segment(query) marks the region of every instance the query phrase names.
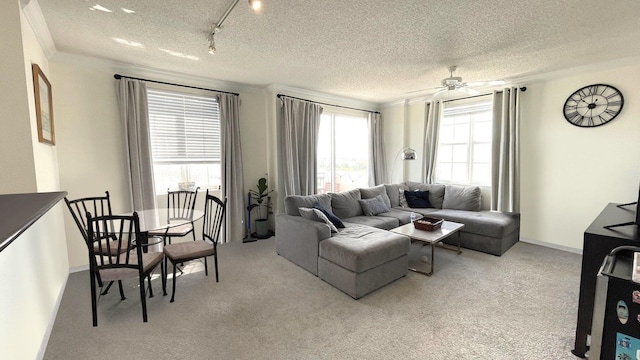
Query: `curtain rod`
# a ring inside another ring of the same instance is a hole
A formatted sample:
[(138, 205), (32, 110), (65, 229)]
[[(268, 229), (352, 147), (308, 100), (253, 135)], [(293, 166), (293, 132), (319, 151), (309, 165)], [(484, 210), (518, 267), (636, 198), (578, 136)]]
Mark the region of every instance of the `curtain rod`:
[[(491, 95), (493, 93), (489, 93), (485, 94), (482, 94), (476, 95), (460, 98), (452, 99), (448, 100), (444, 100), (443, 103), (445, 103), (460, 100), (464, 100), (479, 97)], [(519, 88), (520, 91), (524, 92), (528, 89), (524, 86)], [(501, 90), (500, 91), (496, 91), (500, 93), (504, 91)]]
[(143, 81), (148, 82), (163, 84), (167, 85), (183, 87), (188, 88), (209, 91), (223, 93), (239, 96), (239, 94), (237, 93), (218, 90), (211, 89), (192, 86), (178, 84), (147, 79), (134, 77), (123, 75), (118, 74), (114, 74), (114, 78), (117, 79), (126, 78), (135, 80), (139, 80)]
[(281, 99), (281, 97), (287, 97), (293, 99), (305, 101), (334, 107), (343, 108), (360, 111), (375, 113), (380, 114), (380, 112), (378, 111), (374, 111), (356, 108), (344, 106), (325, 103), (313, 101), (305, 99), (290, 96), (283, 94), (277, 94), (277, 98)]

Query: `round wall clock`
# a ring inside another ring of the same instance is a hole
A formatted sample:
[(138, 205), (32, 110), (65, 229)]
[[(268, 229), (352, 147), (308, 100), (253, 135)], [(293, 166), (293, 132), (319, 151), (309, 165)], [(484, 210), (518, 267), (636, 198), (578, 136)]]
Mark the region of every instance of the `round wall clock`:
[(567, 121), (575, 126), (584, 127), (594, 127), (603, 125), (614, 119), (621, 112), (624, 102), (624, 98), (621, 92), (616, 88), (610, 85), (602, 84), (595, 84), (586, 86), (574, 92), (565, 102), (563, 109), (564, 116)]

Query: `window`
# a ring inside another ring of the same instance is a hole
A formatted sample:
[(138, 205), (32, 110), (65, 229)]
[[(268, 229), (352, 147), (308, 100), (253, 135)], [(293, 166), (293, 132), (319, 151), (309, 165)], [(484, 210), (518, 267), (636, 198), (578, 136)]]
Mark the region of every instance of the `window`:
[(490, 185), (491, 175), (492, 122), (492, 100), (482, 100), (469, 103), (452, 103), (452, 105), (446, 105), (440, 122), (439, 137), (437, 156), (436, 181), (444, 183)]
[(369, 152), (369, 134), (368, 119), (364, 117), (349, 116), (325, 111), (321, 116), (318, 139), (317, 160), (317, 177), (318, 193), (347, 191), (353, 189), (368, 186)]
[(169, 189), (178, 189), (179, 183), (188, 182), (193, 182), (201, 188), (216, 188), (221, 184), (220, 155), (220, 124), (218, 103), (215, 98), (206, 96), (152, 89), (147, 89), (148, 102), (150, 135), (152, 150), (154, 178), (156, 194), (164, 193)]

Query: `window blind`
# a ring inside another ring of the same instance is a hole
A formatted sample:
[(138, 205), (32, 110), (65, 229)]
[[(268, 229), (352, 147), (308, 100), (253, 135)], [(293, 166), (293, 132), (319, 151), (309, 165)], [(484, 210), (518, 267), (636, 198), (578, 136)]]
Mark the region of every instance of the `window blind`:
[(220, 163), (220, 142), (221, 144), (219, 109), (216, 98), (154, 89), (147, 89), (148, 100), (149, 124), (153, 159), (154, 163), (176, 164), (211, 163)]

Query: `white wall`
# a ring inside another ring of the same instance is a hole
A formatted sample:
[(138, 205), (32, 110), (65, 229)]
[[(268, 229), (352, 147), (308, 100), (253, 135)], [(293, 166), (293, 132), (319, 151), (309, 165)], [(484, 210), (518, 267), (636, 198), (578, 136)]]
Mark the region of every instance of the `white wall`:
[[(625, 203), (636, 200), (640, 175), (640, 104), (633, 100), (640, 97), (640, 91), (635, 80), (640, 78), (640, 65), (606, 65), (599, 67), (607, 70), (580, 69), (573, 71), (574, 75), (567, 75), (569, 71), (556, 74), (555, 79), (527, 84), (528, 90), (522, 94), (521, 119), (521, 239), (527, 241), (577, 252), (581, 251), (584, 230), (609, 202)], [(625, 98), (625, 105), (620, 115), (610, 123), (601, 127), (586, 129), (571, 125), (563, 117), (562, 108), (567, 97), (581, 87), (596, 83), (611, 84), (621, 90)], [(401, 147), (398, 143), (401, 138), (403, 146), (410, 146), (418, 151), (419, 161), (405, 161), (405, 177), (401, 180), (397, 174), (393, 182), (404, 180), (421, 181), (422, 151), (422, 141), (425, 115), (423, 102), (409, 101), (405, 104), (394, 103), (383, 110), (385, 122), (385, 139), (388, 151), (387, 156), (391, 168), (393, 159), (389, 158)], [(488, 188), (483, 188), (483, 208), (488, 208), (490, 203), (490, 193)]]
[(38, 352), (44, 350), (66, 282), (68, 271), (65, 261), (60, 260), (61, 245), (50, 237), (51, 232), (63, 231), (62, 218), (63, 203), (59, 203), (36, 222), (0, 253), (0, 325), (0, 353), (2, 359), (38, 359)]
[(25, 65), (20, 8), (17, 0), (0, 1), (0, 29), (2, 33), (2, 41), (0, 41), (0, 74), (2, 78), (0, 85), (0, 147), (0, 192), (5, 193), (11, 193), (32, 192), (36, 191), (36, 183), (33, 147), (31, 140), (31, 128), (28, 95), (33, 92), (33, 87), (28, 87), (25, 78), (30, 75), (32, 71), (25, 72)]
[[(640, 97), (640, 89), (637, 84), (640, 74), (640, 65), (612, 67), (602, 71), (593, 71), (528, 85), (528, 90), (522, 94), (521, 151), (521, 210), (522, 216), (521, 237), (529, 240), (546, 242), (563, 247), (582, 249), (583, 232), (609, 202), (625, 203), (637, 200), (638, 185), (640, 181), (640, 105), (636, 100)], [(610, 123), (596, 128), (580, 128), (567, 123), (562, 114), (562, 108), (567, 97), (581, 87), (597, 83), (611, 84), (621, 90), (625, 98), (625, 104), (619, 116)]]
[[(58, 204), (47, 213), (0, 253), (0, 351), (4, 359), (33, 359), (42, 355), (55, 315), (55, 311), (62, 295), (68, 272), (62, 205)], [(31, 75), (31, 63), (38, 63), (49, 78), (48, 63), (16, 0), (0, 2), (0, 28), (3, 32), (2, 51), (0, 71), (3, 80), (0, 84), (0, 121), (2, 125), (0, 165), (0, 193), (35, 192), (59, 191), (56, 147), (39, 143), (37, 139), (33, 86)]]
[[(110, 192), (114, 214), (132, 211), (128, 176), (126, 147), (123, 125), (119, 115), (116, 95), (114, 73), (122, 73), (130, 76), (143, 77), (193, 86), (198, 86), (241, 93), (240, 121), (244, 179), (237, 179), (244, 184), (245, 192), (254, 187), (257, 180), (267, 172), (267, 157), (266, 118), (263, 91), (252, 88), (226, 88), (217, 84), (202, 84), (205, 80), (166, 77), (162, 78), (141, 73), (136, 69), (115, 69), (109, 64), (90, 59), (69, 58), (61, 57), (50, 64), (57, 87), (55, 94), (57, 137), (61, 187), (68, 192), (70, 199), (104, 194), (106, 190)], [(87, 251), (81, 236), (70, 214), (66, 211), (64, 215), (70, 268), (83, 268), (88, 264)], [(197, 206), (204, 206), (204, 195), (200, 195)], [(159, 196), (160, 203), (166, 201), (164, 196)]]
[[(111, 197), (112, 208), (115, 213), (131, 212), (131, 199), (127, 176), (127, 160), (123, 126), (119, 118), (113, 73), (80, 66), (52, 61), (50, 65), (56, 89), (54, 93), (54, 100), (56, 116), (56, 132), (61, 188), (68, 192), (68, 198), (73, 199), (90, 196), (101, 196), (108, 190)], [(87, 250), (83, 239), (68, 210), (64, 212), (69, 264), (71, 268), (88, 264)]]

